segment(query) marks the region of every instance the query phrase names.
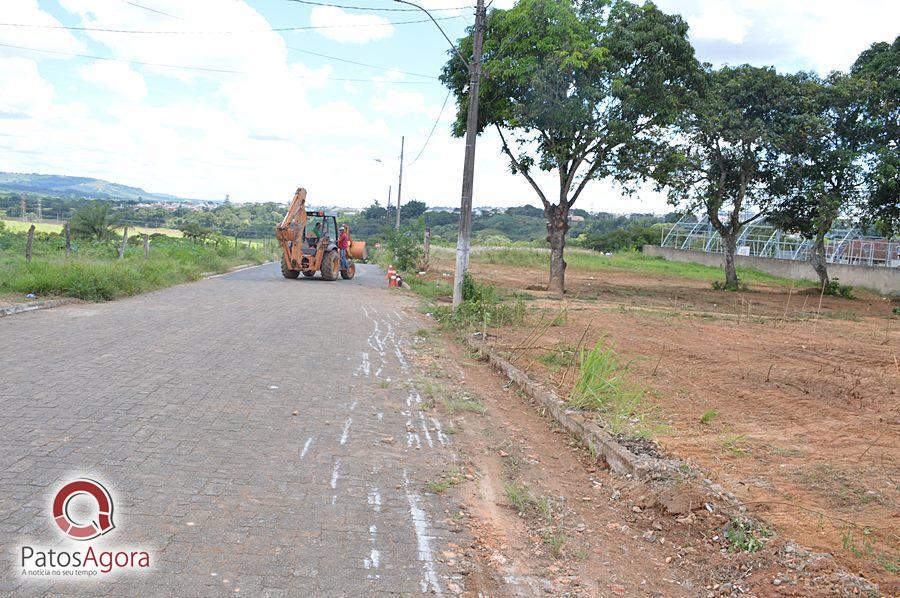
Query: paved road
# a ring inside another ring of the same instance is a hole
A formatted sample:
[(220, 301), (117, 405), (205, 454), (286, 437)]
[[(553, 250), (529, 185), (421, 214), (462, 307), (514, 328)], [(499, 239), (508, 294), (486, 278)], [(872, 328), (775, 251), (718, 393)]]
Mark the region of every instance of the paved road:
[[(0, 319), (0, 547), (0, 593), (67, 594), (90, 592), (117, 595), (205, 595), (238, 592), (251, 595), (359, 595), (363, 593), (450, 593), (456, 584), (437, 557), (450, 536), (439, 499), (422, 491), (424, 482), (449, 466), (453, 448), (439, 421), (417, 409), (409, 344), (417, 325), (408, 299), (388, 291), (377, 268), (363, 265), (354, 281), (284, 280), (271, 264), (112, 303), (69, 306)], [(90, 542), (96, 546), (149, 548), (155, 566), (150, 573), (121, 575), (98, 581), (22, 580), (18, 563), (21, 545), (59, 546), (64, 542), (50, 515), (52, 497), (65, 482), (81, 475), (102, 481), (115, 500), (115, 530)]]

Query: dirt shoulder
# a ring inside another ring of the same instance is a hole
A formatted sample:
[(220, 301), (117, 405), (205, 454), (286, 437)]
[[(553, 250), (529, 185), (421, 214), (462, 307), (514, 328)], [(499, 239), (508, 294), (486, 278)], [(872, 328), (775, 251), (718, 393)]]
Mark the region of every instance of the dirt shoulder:
[[(878, 582), (886, 594), (897, 593), (898, 463), (900, 459), (900, 370), (897, 347), (900, 321), (890, 318), (892, 303), (865, 293), (855, 300), (823, 298), (804, 289), (773, 287), (740, 294), (715, 291), (702, 282), (619, 272), (568, 275), (571, 296), (561, 303), (540, 290), (543, 274), (533, 270), (475, 263), (472, 267), (476, 277), (530, 296), (531, 325), (489, 330), (489, 339), (498, 349), (519, 353), (517, 364), (567, 396), (573, 375), (554, 360), (540, 357), (573, 349), (583, 337), (588, 346), (605, 337), (627, 363), (628, 376), (646, 386), (660, 425), (654, 434), (664, 451), (697, 466), (742, 502), (776, 532), (764, 551), (748, 555), (724, 554), (719, 538), (726, 523), (704, 513), (698, 522), (680, 523), (657, 517), (638, 525), (644, 518), (639, 485), (599, 471), (589, 457), (565, 447), (568, 442), (510, 390), (490, 390), (499, 383), (490, 374), (461, 371), (468, 384), (475, 384), (512, 447), (521, 447), (532, 478), (525, 483), (577, 497), (564, 502), (567, 507), (589, 507), (594, 518), (589, 536), (605, 543), (638, 538), (635, 550), (644, 549), (674, 568), (670, 576), (658, 575), (651, 581), (629, 577), (624, 587), (673, 580), (669, 587), (698, 589), (731, 583), (758, 583), (769, 589), (796, 587), (787, 582), (776, 585), (788, 539), (817, 553), (835, 554), (834, 566)], [(596, 588), (608, 593), (627, 563), (619, 560), (597, 569), (589, 557), (577, 565), (577, 578), (598, 580)], [(559, 321), (535, 340), (535, 320), (541, 312)], [(505, 472), (504, 458), (490, 466), (488, 456), (483, 469)], [(756, 574), (740, 574), (742, 560), (753, 561)], [(431, 275), (437, 278), (453, 266), (439, 262)], [(671, 545), (647, 543), (644, 531)], [(510, 454), (514, 452), (494, 447), (484, 455)], [(758, 577), (766, 562), (772, 567), (766, 580)], [(681, 557), (675, 546), (697, 550)], [(642, 532), (627, 535), (620, 525)], [(531, 427), (522, 418), (537, 417)], [(572, 553), (585, 554), (572, 542)], [(571, 453), (574, 460), (558, 460)]]

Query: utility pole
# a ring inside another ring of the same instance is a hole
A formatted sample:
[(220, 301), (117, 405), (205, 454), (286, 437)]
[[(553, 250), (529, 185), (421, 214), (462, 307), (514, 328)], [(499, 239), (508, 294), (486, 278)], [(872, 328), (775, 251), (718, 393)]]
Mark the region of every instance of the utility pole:
[(402, 187), (403, 165), (404, 148), (405, 138), (403, 135), (401, 138), (401, 146), (400, 161), (399, 172), (398, 191), (396, 215), (396, 230), (400, 230), (400, 219), (401, 203)]
[(458, 307), (462, 300), (462, 286), (464, 275), (468, 268), (471, 230), (471, 218), (476, 138), (477, 134), (481, 64), (485, 11), (483, 0), (477, 0), (474, 30), (473, 56), (469, 63), (470, 79), (463, 176), (460, 208), (459, 227), (453, 290), (453, 308)]
[(391, 195), (392, 189), (391, 185), (389, 185), (387, 203), (386, 209), (387, 211), (387, 220), (388, 226), (390, 223), (390, 217), (389, 210), (391, 203)]

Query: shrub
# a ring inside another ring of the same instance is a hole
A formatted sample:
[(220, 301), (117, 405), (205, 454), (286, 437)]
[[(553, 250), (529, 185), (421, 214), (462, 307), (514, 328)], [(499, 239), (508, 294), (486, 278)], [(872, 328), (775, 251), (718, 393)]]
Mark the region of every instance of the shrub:
[(839, 279), (836, 277), (831, 279), (824, 287), (823, 292), (826, 295), (842, 297), (848, 299), (853, 299), (854, 297), (852, 293), (853, 287), (849, 285), (843, 285), (839, 283)]
[(411, 272), (415, 270), (421, 259), (423, 254), (423, 250), (419, 241), (419, 236), (414, 230), (408, 229), (403, 229), (399, 231), (392, 229), (386, 232), (387, 239), (386, 243), (392, 255), (393, 264), (398, 271), (403, 272)]
[(625, 368), (620, 364), (616, 352), (601, 339), (591, 350), (582, 350), (580, 355), (578, 376), (568, 399), (568, 404), (577, 409), (596, 411), (611, 434), (627, 434), (633, 436), (649, 436), (650, 411), (644, 401), (646, 389), (628, 380), (625, 376)]
[(525, 305), (520, 298), (512, 303), (502, 301), (495, 287), (479, 283), (467, 272), (464, 276), (462, 287), (462, 301), (456, 309), (448, 308), (443, 308), (435, 310), (435, 316), (443, 327), (451, 329), (462, 329), (474, 326), (500, 326), (521, 324), (524, 320), (525, 312)]

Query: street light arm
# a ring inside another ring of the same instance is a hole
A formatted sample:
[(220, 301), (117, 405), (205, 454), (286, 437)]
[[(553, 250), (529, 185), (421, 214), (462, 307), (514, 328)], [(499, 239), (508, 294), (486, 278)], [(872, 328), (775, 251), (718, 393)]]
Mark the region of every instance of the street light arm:
[(459, 57), (466, 66), (467, 70), (472, 67), (461, 53), (457, 46), (453, 43), (437, 21), (431, 14), (431, 13), (421, 6), (407, 0), (393, 0), (396, 2), (412, 6), (424, 12), (432, 21), (442, 34), (445, 39), (456, 52)]

